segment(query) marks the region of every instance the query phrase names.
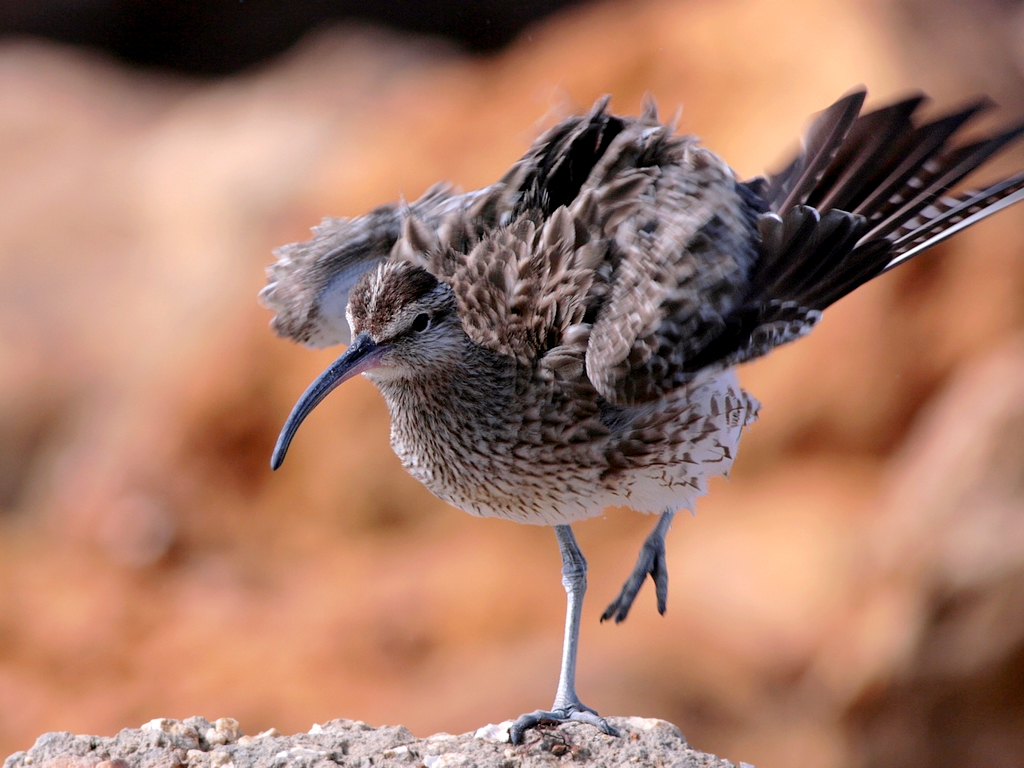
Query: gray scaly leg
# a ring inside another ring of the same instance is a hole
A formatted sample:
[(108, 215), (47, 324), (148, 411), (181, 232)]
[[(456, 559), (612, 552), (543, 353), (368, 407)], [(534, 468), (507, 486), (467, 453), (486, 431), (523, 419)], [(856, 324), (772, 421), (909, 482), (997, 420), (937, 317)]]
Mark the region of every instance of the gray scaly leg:
[(665, 562), (665, 549), (664, 538), (677, 510), (666, 509), (642, 546), (635, 566), (616, 599), (612, 601), (601, 616), (601, 622), (614, 617), (616, 624), (625, 620), (639, 590), (649, 573), (655, 584), (658, 612), (663, 615), (666, 609), (668, 582), (668, 574)]
[(612, 727), (592, 709), (582, 704), (575, 691), (575, 671), (581, 611), (587, 583), (586, 576), (587, 564), (569, 525), (559, 525), (554, 527), (562, 557), (562, 581), (567, 594), (567, 611), (561, 668), (555, 700), (551, 711), (540, 710), (520, 716), (511, 726), (510, 739), (513, 744), (519, 743), (525, 731), (542, 723), (554, 724), (571, 721), (591, 723), (608, 735), (618, 735), (617, 731)]

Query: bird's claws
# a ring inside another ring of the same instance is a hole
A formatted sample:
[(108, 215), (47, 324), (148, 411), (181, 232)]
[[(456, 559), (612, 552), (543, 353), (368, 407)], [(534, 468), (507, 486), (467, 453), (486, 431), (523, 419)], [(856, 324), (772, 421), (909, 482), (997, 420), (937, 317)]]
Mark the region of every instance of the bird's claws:
[(594, 710), (580, 703), (557, 709), (551, 711), (537, 710), (531, 713), (524, 714), (517, 718), (510, 728), (509, 735), (510, 742), (514, 745), (521, 743), (524, 732), (540, 725), (556, 725), (569, 722), (581, 722), (594, 725), (607, 735), (615, 737), (620, 735), (617, 729), (612, 726)]

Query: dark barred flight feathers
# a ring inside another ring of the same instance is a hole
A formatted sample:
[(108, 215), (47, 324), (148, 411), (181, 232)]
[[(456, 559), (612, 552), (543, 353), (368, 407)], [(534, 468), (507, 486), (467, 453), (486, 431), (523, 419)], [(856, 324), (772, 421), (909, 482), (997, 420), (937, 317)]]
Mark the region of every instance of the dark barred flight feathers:
[(653, 401), (702, 374), (749, 360), (808, 332), (825, 308), (874, 277), (1024, 197), (1024, 173), (975, 191), (949, 195), (949, 190), (1024, 131), (1024, 124), (965, 144), (955, 140), (961, 128), (989, 105), (984, 99), (926, 123), (915, 116), (925, 98), (918, 95), (861, 115), (865, 90), (855, 90), (815, 117), (798, 155), (781, 172), (740, 183), (723, 160), (659, 120), (651, 104), (639, 118), (610, 115), (605, 97), (585, 116), (569, 118), (546, 132), (498, 183), (468, 194), (438, 184), (412, 204), (387, 205), (357, 219), (326, 219), (310, 241), (281, 247), (261, 298), (277, 314), (272, 325), (278, 333), (317, 348), (349, 341), (345, 310), (350, 289), (363, 274), (384, 261), (407, 261), (452, 286), (465, 331), (475, 342), (528, 365), (543, 366), (567, 376), (584, 375), (609, 403), (632, 404)]

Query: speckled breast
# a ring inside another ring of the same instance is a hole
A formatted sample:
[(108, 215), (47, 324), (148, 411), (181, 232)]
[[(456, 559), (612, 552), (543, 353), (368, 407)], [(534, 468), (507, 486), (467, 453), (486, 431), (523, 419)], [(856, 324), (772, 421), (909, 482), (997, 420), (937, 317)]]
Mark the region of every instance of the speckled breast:
[(407, 470), (437, 496), (463, 510), (479, 516), (495, 516), (530, 524), (564, 524), (599, 514), (606, 506), (624, 505), (642, 512), (658, 512), (667, 507), (690, 507), (707, 490), (707, 478), (729, 472), (744, 427), (756, 418), (758, 403), (741, 389), (734, 373), (730, 371), (678, 391), (656, 403), (612, 412), (600, 408), (596, 396), (586, 397), (573, 385), (493, 388), (484, 394), (477, 389), (455, 385), (420, 394), (407, 387), (381, 387), (392, 415), (391, 445)]

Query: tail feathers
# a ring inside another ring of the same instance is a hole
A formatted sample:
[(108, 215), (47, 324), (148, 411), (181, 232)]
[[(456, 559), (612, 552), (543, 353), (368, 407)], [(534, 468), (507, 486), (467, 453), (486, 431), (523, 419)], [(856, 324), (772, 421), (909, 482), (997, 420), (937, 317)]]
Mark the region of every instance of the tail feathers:
[(876, 179), (866, 185), (867, 192), (850, 210), (874, 221), (882, 219), (898, 205), (901, 199), (900, 192), (907, 187), (923, 186), (922, 175), (935, 172), (934, 158), (942, 151), (949, 139), (969, 121), (992, 105), (987, 99), (981, 99), (956, 112), (915, 129), (913, 127), (896, 141), (893, 153), (893, 162), (885, 167)]
[(993, 155), (1024, 133), (1024, 124), (1020, 124), (994, 137), (956, 149), (937, 162), (938, 168), (934, 173), (930, 173), (926, 182), (916, 177), (910, 181), (923, 182), (923, 188), (916, 188), (916, 183), (907, 183), (899, 197), (907, 201), (879, 221), (864, 237), (864, 241), (891, 236), (904, 224), (915, 217), (969, 174), (983, 164)]
[(886, 271), (936, 245), (954, 234), (1013, 204), (1024, 200), (1024, 171), (977, 192), (967, 193), (954, 200), (954, 205), (944, 206), (944, 210), (931, 215), (926, 210), (921, 224), (893, 242), (891, 254), (894, 258), (884, 267)]
[(810, 127), (804, 141), (804, 149), (788, 171), (792, 183), (783, 183), (774, 193), (781, 201), (776, 210), (783, 215), (797, 205), (803, 204), (815, 190), (834, 161), (855, 122), (866, 95), (866, 89), (860, 88), (841, 99), (820, 114)]
[(991, 104), (982, 98), (955, 112), (919, 126), (913, 116), (925, 97), (917, 95), (864, 115), (857, 115), (865, 93), (859, 89), (827, 109), (812, 123), (801, 154), (782, 172), (770, 177), (760, 189), (769, 210), (760, 217), (761, 257), (752, 278), (746, 306), (790, 304), (819, 311), (864, 283), (995, 212), (1024, 199), (1024, 172), (974, 192), (948, 198), (949, 190), (1009, 144), (1024, 135), (1024, 122), (983, 140), (952, 148), (948, 145), (962, 127)]

